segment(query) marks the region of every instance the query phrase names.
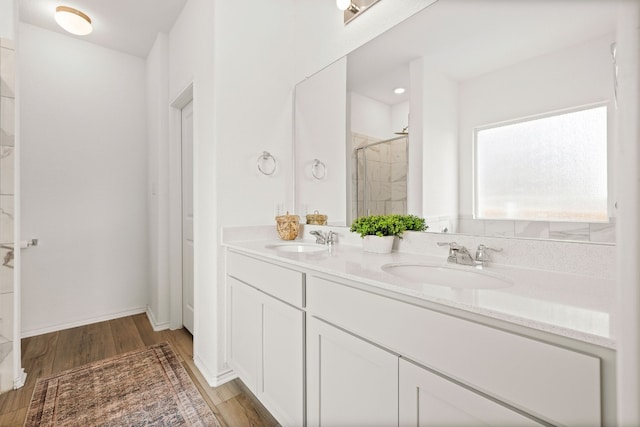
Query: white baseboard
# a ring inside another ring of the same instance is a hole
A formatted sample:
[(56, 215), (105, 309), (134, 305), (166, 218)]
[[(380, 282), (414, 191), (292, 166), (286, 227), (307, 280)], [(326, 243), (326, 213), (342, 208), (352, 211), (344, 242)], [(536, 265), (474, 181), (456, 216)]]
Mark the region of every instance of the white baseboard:
[(157, 332), (160, 331), (164, 330), (169, 329), (170, 323), (169, 321), (161, 322), (157, 322), (153, 313), (153, 312), (149, 306), (147, 306), (146, 311), (147, 316), (149, 320), (153, 330)]
[(199, 369), (209, 386), (213, 387), (217, 387), (222, 385), (238, 377), (237, 375), (233, 370), (229, 369), (225, 371), (215, 374), (207, 368), (205, 363), (198, 356), (194, 354), (194, 362), (195, 366)]
[(19, 374), (15, 379), (14, 377), (14, 389), (18, 389), (22, 387), (23, 387), (26, 382), (27, 374), (24, 370), (22, 368)]
[(83, 319), (71, 322), (48, 326), (47, 327), (29, 330), (23, 330), (21, 333), (21, 338), (25, 338), (63, 330), (86, 325), (133, 315), (144, 313), (146, 312), (146, 307), (140, 307), (118, 312), (111, 313), (95, 317)]
[(217, 387), (226, 383), (238, 377), (234, 370), (229, 369), (219, 374), (215, 377), (215, 379), (213, 387)]

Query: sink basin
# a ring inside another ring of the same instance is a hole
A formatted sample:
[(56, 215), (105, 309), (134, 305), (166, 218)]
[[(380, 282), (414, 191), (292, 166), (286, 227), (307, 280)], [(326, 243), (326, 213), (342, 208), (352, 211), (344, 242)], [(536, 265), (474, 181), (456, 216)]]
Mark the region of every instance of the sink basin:
[(309, 253), (325, 251), (327, 250), (327, 246), (319, 244), (309, 243), (279, 243), (277, 244), (272, 244), (266, 245), (266, 248), (273, 249), (280, 252), (293, 253)]
[(475, 269), (472, 267), (449, 267), (440, 265), (436, 265), (417, 263), (395, 263), (382, 265), (382, 270), (397, 277), (411, 282), (434, 285), (444, 286), (461, 289), (494, 289), (508, 287), (514, 284), (509, 278), (497, 274)]

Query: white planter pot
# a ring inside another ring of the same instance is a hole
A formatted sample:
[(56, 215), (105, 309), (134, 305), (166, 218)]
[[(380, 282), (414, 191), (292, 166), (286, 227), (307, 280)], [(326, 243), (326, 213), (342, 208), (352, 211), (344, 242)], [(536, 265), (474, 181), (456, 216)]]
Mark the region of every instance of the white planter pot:
[(395, 237), (396, 236), (385, 236), (381, 237), (377, 236), (370, 235), (364, 236), (363, 245), (364, 251), (376, 253), (385, 254), (390, 253), (392, 249)]

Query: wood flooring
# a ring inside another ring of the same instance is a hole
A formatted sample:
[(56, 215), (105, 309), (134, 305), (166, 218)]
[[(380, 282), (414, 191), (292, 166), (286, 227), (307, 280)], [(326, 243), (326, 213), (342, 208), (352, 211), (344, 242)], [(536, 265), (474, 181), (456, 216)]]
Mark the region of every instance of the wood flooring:
[(206, 401), (223, 426), (229, 427), (278, 426), (277, 422), (244, 385), (237, 379), (215, 388), (209, 386), (193, 362), (193, 340), (191, 334), (185, 330), (166, 331), (154, 332), (145, 314), (131, 316), (22, 339), (22, 365), (28, 375), (25, 386), (20, 389), (7, 392), (0, 395), (0, 427), (22, 427), (37, 378), (50, 375), (65, 370), (165, 341), (171, 344), (184, 366)]

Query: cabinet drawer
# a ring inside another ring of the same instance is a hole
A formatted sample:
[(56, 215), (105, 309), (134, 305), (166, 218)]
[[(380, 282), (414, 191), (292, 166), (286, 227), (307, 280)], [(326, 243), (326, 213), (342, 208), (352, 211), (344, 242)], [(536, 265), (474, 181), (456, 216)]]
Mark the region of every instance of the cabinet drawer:
[(544, 420), (569, 426), (601, 425), (600, 378), (600, 359), (514, 334), (381, 296), (317, 277), (307, 277), (307, 312), (342, 327), (472, 387)]
[(295, 306), (300, 307), (304, 307), (304, 274), (300, 272), (276, 265), (231, 251), (227, 252), (227, 274), (241, 281), (266, 293)]

